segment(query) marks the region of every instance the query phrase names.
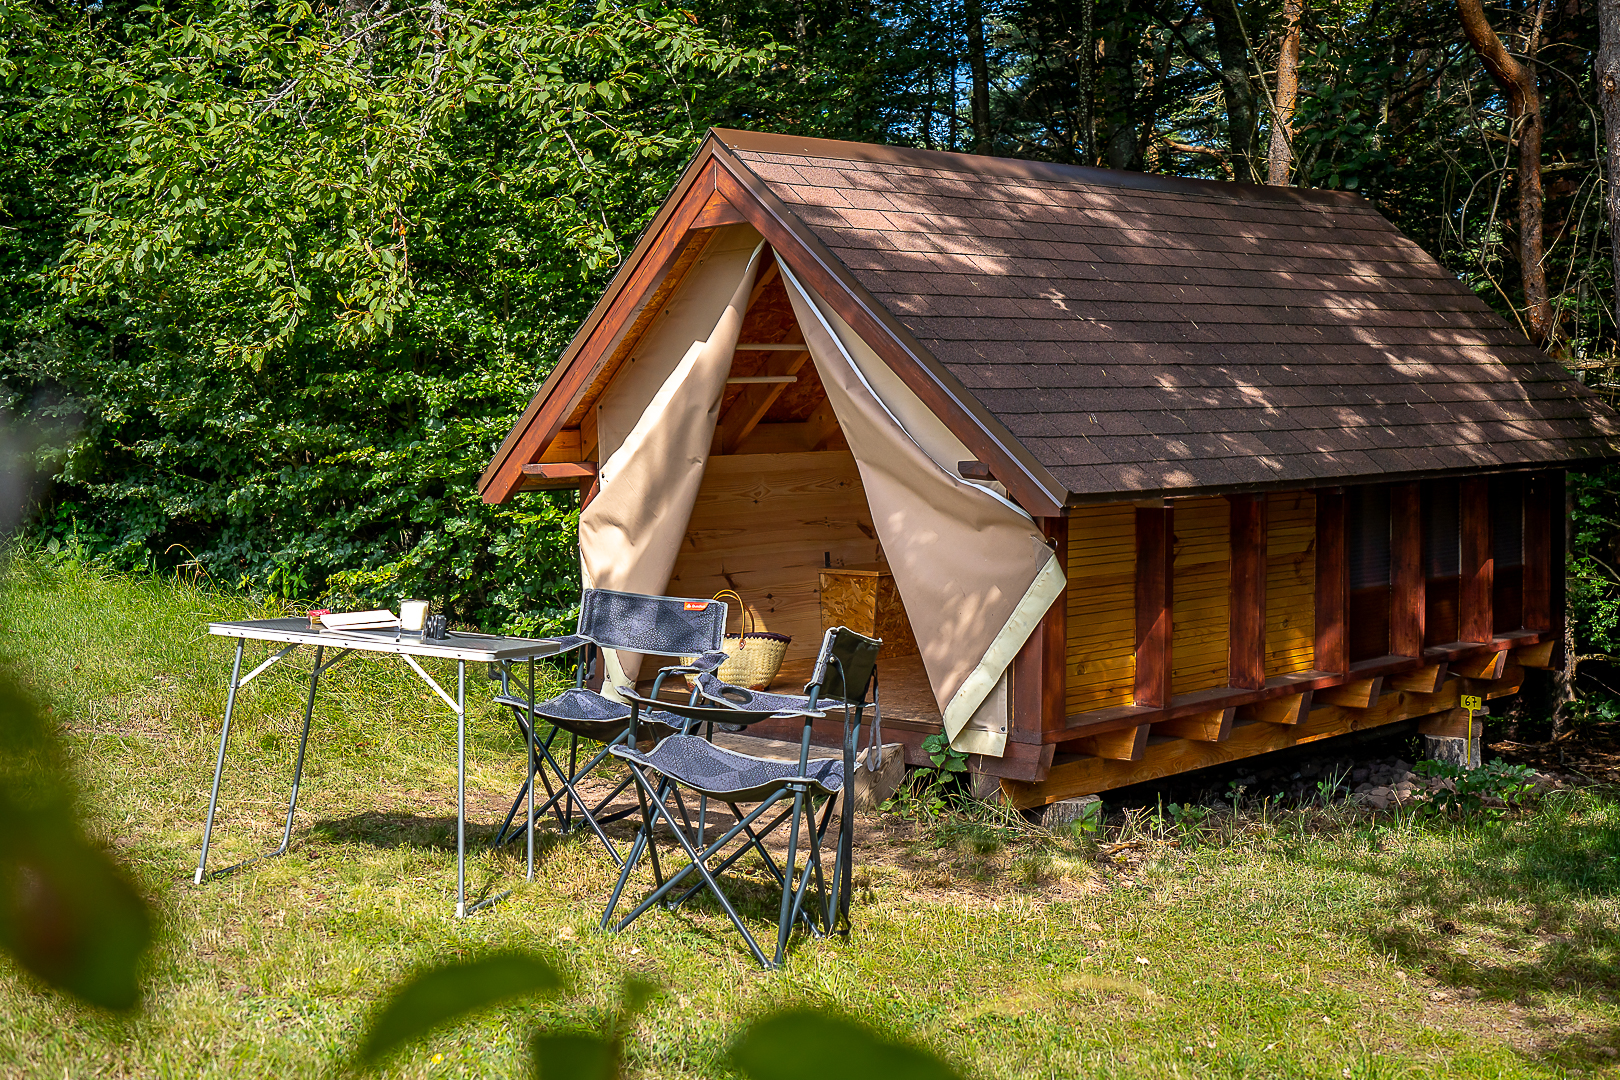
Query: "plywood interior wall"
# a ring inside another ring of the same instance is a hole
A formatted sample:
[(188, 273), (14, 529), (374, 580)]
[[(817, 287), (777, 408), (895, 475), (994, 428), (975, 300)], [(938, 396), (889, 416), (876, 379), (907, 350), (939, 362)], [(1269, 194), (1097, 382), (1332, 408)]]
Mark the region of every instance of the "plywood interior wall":
[(1222, 497), (1184, 500), (1174, 502), (1174, 567), (1172, 669), (1172, 693), (1179, 694), (1228, 685), (1229, 598), (1230, 568), (1229, 502)]
[(1068, 714), (1133, 703), (1135, 671), (1135, 509), (1130, 503), (1080, 509), (1069, 520), (1067, 587), (1068, 621), (1066, 704)]
[(1267, 580), (1266, 584), (1267, 608), (1264, 670), (1267, 677), (1310, 670), (1314, 668), (1315, 552), (1315, 497), (1308, 492), (1275, 494), (1268, 498)]
[[(822, 636), (817, 578), (826, 552), (835, 566), (871, 563), (879, 557), (880, 550), (854, 457), (847, 450), (797, 453), (722, 455), (709, 460), (667, 594), (706, 598), (727, 587), (738, 591), (761, 628), (793, 637), (786, 660), (814, 658)], [(729, 629), (737, 631), (740, 619), (734, 612)]]

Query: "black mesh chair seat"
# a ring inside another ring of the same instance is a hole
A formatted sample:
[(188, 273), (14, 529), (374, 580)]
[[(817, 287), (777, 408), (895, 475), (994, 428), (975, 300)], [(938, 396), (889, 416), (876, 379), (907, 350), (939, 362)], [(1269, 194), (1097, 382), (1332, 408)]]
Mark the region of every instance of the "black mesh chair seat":
[[(630, 706), (606, 698), (590, 690), (571, 688), (553, 698), (535, 704), (535, 715), (563, 730), (601, 743), (611, 743), (625, 733), (631, 713)], [(662, 711), (641, 713), (640, 724), (646, 727), (641, 737), (663, 738), (682, 728), (682, 720)], [(520, 711), (528, 708), (525, 699), (499, 694), (494, 701)]]
[[(572, 831), (576, 821), (593, 832), (617, 864), (624, 860), (603, 826), (633, 813), (634, 808), (608, 812), (609, 805), (633, 782), (626, 777), (605, 793), (599, 790), (587, 799), (579, 788), (582, 781), (610, 757), (607, 746), (664, 738), (686, 729), (690, 722), (647, 704), (627, 705), (586, 688), (602, 648), (666, 657), (696, 657), (689, 664), (659, 669), (653, 697), (668, 675), (710, 672), (726, 660), (723, 645), (727, 606), (721, 602), (587, 589), (582, 598), (576, 633), (561, 640), (559, 653), (573, 651), (577, 657), (574, 687), (535, 705), (511, 692), (509, 668), (501, 667), (502, 693), (496, 700), (510, 709), (530, 751), (529, 774), (497, 836), (496, 845), (523, 831), (530, 837), (531, 851), (536, 818), (550, 811), (565, 831)], [(530, 804), (525, 826), (512, 830), (525, 798)], [(545, 786), (546, 799), (539, 807), (534, 806), (535, 783)], [(601, 749), (580, 751), (580, 738), (604, 744)], [(553, 744), (559, 732), (567, 734), (566, 749)], [(542, 720), (550, 730), (541, 734)]]
[(842, 790), (844, 782), (843, 761), (835, 759), (814, 759), (802, 771), (798, 763), (759, 758), (717, 746), (698, 736), (674, 735), (660, 742), (651, 752), (641, 752), (625, 746), (614, 746), (611, 752), (616, 756), (637, 762), (696, 792), (728, 802), (753, 802), (766, 797), (787, 782), (802, 780), (810, 782), (823, 793), (833, 796)]

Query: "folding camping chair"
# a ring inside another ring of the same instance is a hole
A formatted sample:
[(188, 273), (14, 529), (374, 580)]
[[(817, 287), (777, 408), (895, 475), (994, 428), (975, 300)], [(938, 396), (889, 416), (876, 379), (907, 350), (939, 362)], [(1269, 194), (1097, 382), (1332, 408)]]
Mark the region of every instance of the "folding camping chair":
[[(853, 819), (852, 787), (860, 729), (868, 691), (876, 688), (876, 658), (881, 642), (841, 627), (827, 631), (805, 696), (762, 693), (722, 683), (708, 671), (698, 675), (702, 703), (661, 702), (620, 690), (636, 710), (658, 708), (684, 718), (690, 723), (739, 728), (768, 718), (803, 717), (798, 762), (777, 761), (732, 751), (689, 733), (670, 735), (645, 754), (632, 741), (609, 748), (629, 764), (644, 820), (602, 917), (601, 928), (607, 931), (622, 893), (644, 850), (651, 856), (656, 888), (611, 929), (621, 931), (657, 903), (674, 909), (701, 889), (708, 888), (764, 968), (781, 965), (792, 927), (802, 920), (813, 935), (848, 931)], [(750, 850), (756, 850), (782, 890), (774, 961), (768, 960), (721, 887), (717, 877)], [(843, 708), (843, 759), (809, 759), (812, 724), (830, 708)], [(652, 832), (662, 818), (690, 861), (668, 877), (663, 873)], [(712, 797), (728, 806), (737, 822), (710, 844), (705, 839), (706, 801)], [(830, 891), (822, 870), (821, 851), (835, 803), (843, 808)], [(790, 825), (785, 866), (779, 867), (762, 841), (785, 822)], [(699, 822), (695, 829), (681, 794), (683, 788), (700, 796)], [(792, 804), (759, 829), (754, 826), (790, 796)], [(804, 867), (797, 865), (802, 826), (808, 826)], [(675, 893), (694, 872), (700, 880)], [(814, 884), (819, 903), (805, 905)], [(818, 823), (815, 801), (826, 798)], [(741, 803), (758, 804), (745, 814)]]
[[(607, 759), (611, 747), (639, 737), (663, 738), (685, 729), (686, 721), (660, 709), (639, 709), (640, 736), (632, 733), (632, 720), (637, 708), (610, 699), (584, 686), (592, 675), (600, 648), (609, 648), (656, 655), (697, 657), (689, 664), (660, 668), (652, 694), (656, 698), (667, 675), (712, 673), (727, 657), (721, 650), (728, 606), (723, 602), (595, 590), (584, 591), (576, 633), (563, 639), (560, 652), (577, 651), (575, 686), (533, 707), (531, 712), (552, 727), (544, 738), (531, 737), (528, 718), (531, 711), (529, 700), (512, 694), (508, 671), (501, 669), (502, 691), (495, 701), (511, 708), (526, 744), (534, 747), (528, 778), (520, 789), (496, 839), (497, 846), (523, 831), (511, 827), (537, 776), (545, 788), (548, 799), (534, 810), (528, 827), (550, 810), (565, 832), (588, 826), (619, 866), (625, 861), (602, 827), (637, 812), (635, 807), (604, 814), (606, 807), (633, 782), (629, 777), (593, 804), (579, 792), (579, 783)], [(601, 742), (604, 746), (581, 767), (578, 763), (580, 738)], [(568, 763), (565, 769), (552, 749), (560, 731), (569, 735)], [(573, 823), (576, 810), (581, 824)]]

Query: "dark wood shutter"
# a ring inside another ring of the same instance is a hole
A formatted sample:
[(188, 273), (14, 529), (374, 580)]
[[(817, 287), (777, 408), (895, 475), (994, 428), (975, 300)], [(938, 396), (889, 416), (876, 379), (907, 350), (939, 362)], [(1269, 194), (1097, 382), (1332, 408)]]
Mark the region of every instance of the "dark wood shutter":
[(1494, 568), (1492, 625), (1494, 632), (1501, 633), (1518, 629), (1523, 625), (1524, 541), (1525, 481), (1522, 475), (1492, 477), (1489, 486), (1489, 509), (1492, 531), (1492, 548)]
[(1458, 607), (1460, 572), (1460, 520), (1457, 483), (1453, 481), (1433, 481), (1422, 485), (1423, 561), (1426, 589), (1425, 646), (1451, 643), (1458, 639)]
[(1349, 658), (1352, 662), (1388, 655), (1389, 650), (1389, 615), (1391, 568), (1391, 541), (1389, 488), (1382, 484), (1346, 488), (1345, 522), (1349, 588), (1348, 632)]

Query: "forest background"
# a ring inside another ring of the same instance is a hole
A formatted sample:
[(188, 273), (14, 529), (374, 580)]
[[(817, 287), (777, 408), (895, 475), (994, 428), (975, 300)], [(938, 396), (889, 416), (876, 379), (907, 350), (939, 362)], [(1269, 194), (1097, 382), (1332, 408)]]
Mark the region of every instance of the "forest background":
[[(532, 494), (508, 507), (483, 506), (473, 483), (711, 124), (1210, 178), (1356, 190), (1600, 393), (1613, 397), (1617, 335), (1602, 98), (1620, 89), (1599, 77), (1602, 5), (1589, 0), (1429, 3), (1422, 0), (761, 0), (676, 7), (441, 0), (102, 2), (0, 1), (0, 398), (48, 484), (33, 525), (35, 539), (132, 569), (183, 568), (218, 585), (334, 604), (431, 597), (459, 620), (491, 630), (557, 630), (577, 600), (574, 493)], [(1620, 512), (1613, 469), (1576, 479), (1571, 594), (1579, 656), (1620, 653)]]

